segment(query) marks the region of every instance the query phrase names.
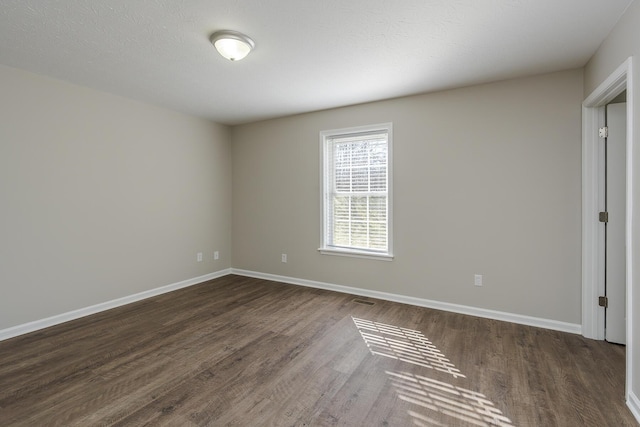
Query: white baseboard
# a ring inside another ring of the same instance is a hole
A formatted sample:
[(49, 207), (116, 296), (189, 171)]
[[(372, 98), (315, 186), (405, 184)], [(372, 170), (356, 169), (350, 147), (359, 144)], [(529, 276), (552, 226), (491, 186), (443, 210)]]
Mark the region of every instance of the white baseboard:
[(640, 422), (640, 399), (635, 394), (632, 390), (628, 396), (627, 402), (626, 402), (628, 407), (638, 422), (639, 424)]
[(232, 273), (230, 268), (212, 273), (164, 286), (105, 302), (53, 316), (43, 319), (0, 330), (0, 341), (42, 329), (62, 323), (104, 311), (121, 306), (190, 286), (227, 275)]
[[(35, 321), (0, 330), (0, 341), (35, 331), (97, 313), (186, 287), (231, 274), (257, 278), (357, 295), (441, 310), (527, 325), (577, 334), (581, 334), (581, 325), (534, 317), (430, 300), (377, 291), (363, 289), (321, 282), (238, 269), (230, 268), (216, 272), (109, 301)], [(633, 394), (629, 400), (628, 405), (635, 405), (636, 414), (640, 412), (637, 398)]]
[(581, 334), (581, 325), (547, 319), (528, 316), (474, 307), (418, 298), (395, 294), (345, 286), (308, 280), (232, 268), (230, 273), (238, 275), (310, 287), (357, 295), (413, 305), (497, 320), (577, 334)]

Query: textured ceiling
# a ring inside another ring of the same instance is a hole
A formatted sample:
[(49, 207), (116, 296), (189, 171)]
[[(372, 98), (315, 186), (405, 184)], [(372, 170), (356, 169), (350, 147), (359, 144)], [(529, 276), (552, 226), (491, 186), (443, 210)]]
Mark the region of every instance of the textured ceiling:
[[(212, 119), (221, 123), (233, 124), (334, 107), (583, 66), (604, 39), (632, 0), (197, 0), (0, 0), (0, 63)], [(233, 63), (218, 56), (207, 36), (220, 28), (244, 32), (256, 41), (256, 48), (244, 61)]]

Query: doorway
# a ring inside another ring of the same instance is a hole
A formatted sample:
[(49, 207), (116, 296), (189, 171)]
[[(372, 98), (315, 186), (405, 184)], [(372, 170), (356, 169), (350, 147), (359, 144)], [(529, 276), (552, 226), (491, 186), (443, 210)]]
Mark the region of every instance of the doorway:
[[(582, 333), (585, 337), (601, 340), (605, 340), (605, 308), (599, 305), (599, 297), (605, 295), (605, 228), (598, 214), (606, 209), (603, 186), (604, 156), (599, 131), (606, 123), (606, 105), (610, 103), (628, 88), (632, 88), (632, 58), (630, 57), (584, 100), (582, 107), (583, 126), (582, 133)], [(633, 349), (629, 337), (633, 336), (631, 319), (632, 281), (634, 271), (632, 263), (632, 237), (631, 207), (633, 203), (633, 196), (631, 190), (631, 141), (633, 141), (633, 97), (628, 97), (626, 108), (627, 125), (625, 135), (626, 170), (624, 176), (626, 187), (624, 192), (625, 206), (624, 252), (625, 266), (624, 280), (626, 317), (624, 334), (626, 338), (626, 400), (630, 396)]]

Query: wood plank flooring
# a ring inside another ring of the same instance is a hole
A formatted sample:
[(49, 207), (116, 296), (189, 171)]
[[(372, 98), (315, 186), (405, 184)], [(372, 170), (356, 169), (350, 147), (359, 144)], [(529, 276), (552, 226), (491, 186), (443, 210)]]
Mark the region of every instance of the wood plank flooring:
[[(624, 403), (625, 347), (585, 339), (580, 336), (344, 294), (236, 276), (226, 277), (1, 342), (0, 347), (0, 426), (412, 426), (638, 426)], [(358, 303), (355, 299), (370, 301), (373, 305)]]

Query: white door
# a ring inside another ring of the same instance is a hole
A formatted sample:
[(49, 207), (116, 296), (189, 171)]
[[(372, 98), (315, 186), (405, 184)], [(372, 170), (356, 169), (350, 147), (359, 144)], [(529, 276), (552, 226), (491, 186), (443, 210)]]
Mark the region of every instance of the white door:
[(605, 311), (605, 339), (610, 342), (622, 344), (626, 344), (626, 258), (625, 232), (626, 208), (626, 103), (608, 104), (606, 113), (608, 132), (606, 147), (606, 207), (608, 214), (608, 221), (606, 225), (606, 263), (605, 286), (608, 305)]

